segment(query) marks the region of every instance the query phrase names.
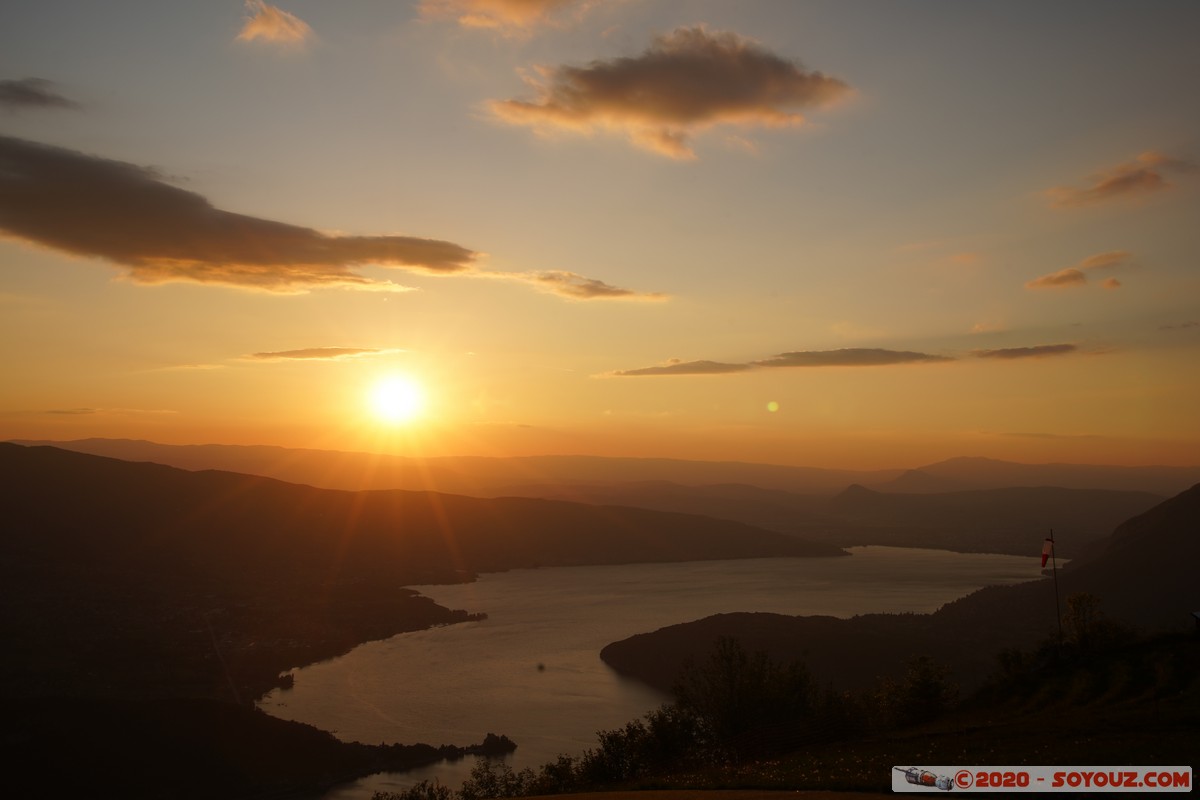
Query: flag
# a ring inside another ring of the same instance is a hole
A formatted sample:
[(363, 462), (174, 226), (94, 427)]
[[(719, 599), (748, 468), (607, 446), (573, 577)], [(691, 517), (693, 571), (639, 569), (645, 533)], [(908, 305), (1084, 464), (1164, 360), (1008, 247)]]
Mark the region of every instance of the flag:
[(1043, 569), (1046, 565), (1047, 561), (1053, 554), (1053, 540), (1049, 538), (1045, 538), (1043, 546), (1041, 560), (1041, 565)]

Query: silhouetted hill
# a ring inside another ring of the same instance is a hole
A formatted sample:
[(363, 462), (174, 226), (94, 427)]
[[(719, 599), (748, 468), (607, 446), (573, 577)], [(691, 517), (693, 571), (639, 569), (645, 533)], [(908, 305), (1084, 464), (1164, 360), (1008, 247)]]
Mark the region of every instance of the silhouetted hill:
[(1200, 467), (1091, 465), (1054, 463), (1048, 464), (1025, 464), (978, 457), (960, 457), (920, 467), (918, 471), (931, 478), (953, 481), (962, 489), (992, 489), (996, 488), (1053, 486), (1067, 488), (1143, 491), (1166, 496), (1175, 495), (1200, 481)]
[(893, 493), (931, 493), (957, 491), (968, 488), (959, 481), (949, 477), (934, 475), (918, 469), (909, 469), (893, 480), (874, 485), (875, 490)]
[(1159, 503), (1164, 498), (1146, 493), (1063, 489), (1048, 487), (910, 495), (882, 493), (854, 484), (833, 497), (801, 494), (738, 484), (688, 486), (664, 481), (599, 484), (545, 484), (511, 487), (515, 494), (597, 504), (611, 504), (689, 513), (741, 522), (846, 547), (871, 544), (1027, 555), (1040, 551), (1042, 537), (1053, 527), (1061, 539), (1060, 554), (1067, 558), (1079, 555), (1087, 544), (1107, 535), (1118, 523)]
[(838, 520), (826, 515), (827, 498), (741, 484), (718, 484), (691, 486), (665, 481), (647, 481), (598, 484), (544, 484), (508, 487), (517, 496), (549, 498), (596, 504), (610, 504), (679, 512), (695, 513), (716, 518), (734, 520), (780, 532), (794, 532), (802, 528), (826, 527), (836, 525)]
[(168, 445), (132, 440), (88, 439), (66, 442), (21, 440), (16, 444), (43, 445), (134, 461), (150, 461), (192, 470), (215, 469), (272, 477), (290, 482), (346, 490), (381, 489), (427, 490), (484, 497), (509, 495), (513, 486), (544, 484), (667, 481), (686, 485), (745, 484), (770, 489), (803, 492), (836, 492), (855, 481), (883, 482), (900, 475), (900, 470), (857, 471), (735, 462), (718, 462), (647, 458), (625, 458), (563, 455), (502, 458), (472, 457), (411, 458), (387, 455), (260, 446), (208, 445)]
[[(954, 459), (917, 470), (862, 472), (734, 463), (564, 456), (521, 458), (440, 458), (420, 460), (372, 454), (225, 445), (171, 446), (138, 441), (94, 439), (63, 443), (66, 448), (132, 460), (146, 460), (191, 469), (219, 468), (327, 488), (432, 490), (483, 497), (518, 496), (696, 514), (740, 522), (845, 547), (872, 544), (1014, 554), (1030, 553), (1050, 527), (1057, 531), (1064, 557), (1077, 557), (1121, 521), (1148, 508), (1169, 492), (1122, 491), (1134, 486), (1176, 486), (1189, 475), (1200, 481), (1200, 468), (1031, 465), (972, 458)], [(1117, 487), (1097, 490), (1092, 484)]]
[(409, 583), (467, 580), (476, 572), (526, 566), (780, 555), (838, 555), (843, 551), (736, 523), (687, 515), (522, 498), (488, 500), (428, 492), (324, 490), (261, 477), (214, 471), (191, 472), (156, 464), (130, 462), (49, 448), (0, 444), (4, 523), (0, 538), (0, 633), (7, 655), (0, 663), (0, 705), (6, 753), (23, 765), (4, 785), (24, 797), (57, 797), (97, 786), (118, 798), (316, 796), (333, 781), (462, 755), (459, 749), (344, 744), (322, 732), (255, 712), (247, 704), (275, 684), (285, 670), (342, 654), (363, 641), (471, 618), (465, 612), (448, 610), (402, 587)]
[[(400, 590), (403, 584), (462, 580), (477, 572), (536, 566), (777, 556), (843, 555), (841, 550), (734, 523), (690, 515), (522, 498), (483, 499), (409, 491), (342, 492), (289, 484), (267, 478), (211, 471), (190, 472), (154, 464), (128, 462), (53, 449), (0, 444), (0, 470), (5, 476), (6, 534), (0, 539), (4, 636), (58, 652), (64, 658), (26, 675), (5, 674), (8, 686), (89, 682), (87, 670), (75, 669), (80, 656), (109, 666), (121, 692), (179, 690), (169, 684), (180, 675), (153, 669), (154, 657), (128, 659), (108, 642), (140, 638), (146, 650), (162, 648), (166, 640), (207, 658), (214, 651), (204, 626), (235, 629), (229, 645), (235, 661), (258, 659), (251, 642), (286, 640), (310, 644), (325, 658), (361, 641), (452, 619), (447, 612)], [(274, 673), (305, 662), (304, 645), (298, 644), (291, 660), (272, 665)], [(212, 681), (215, 664), (195, 665)], [(74, 641), (64, 642), (61, 632), (74, 630)], [(172, 635), (155, 635), (160, 624)]]
[(1042, 538), (1053, 528), (1059, 541), (1059, 555), (1070, 558), (1082, 553), (1088, 544), (1106, 536), (1121, 522), (1160, 503), (1164, 498), (1144, 492), (1072, 489), (1052, 487), (1014, 488), (919, 494), (882, 493), (855, 484), (832, 498), (824, 509), (827, 518), (837, 521), (837, 529), (805, 531), (833, 543), (848, 546), (871, 544), (927, 547), (977, 552), (992, 552), (1022, 555), (1039, 552)]
[(191, 698), (150, 701), (121, 701), (72, 698), (29, 701), (0, 701), (5, 727), (5, 754), (10, 764), (4, 782), (6, 796), (23, 798), (108, 797), (186, 800), (290, 798), (317, 798), (335, 783), (380, 771), (396, 771), (464, 757), (482, 746), (372, 745), (340, 742), (331, 734), (307, 725), (275, 718), (256, 709), (218, 701)]
[[(748, 650), (761, 649), (780, 660), (805, 659), (818, 679), (848, 688), (865, 688), (881, 675), (896, 675), (910, 658), (925, 653), (949, 665), (956, 679), (970, 688), (993, 668), (995, 654), (1004, 647), (1027, 647), (1056, 631), (1054, 582), (1045, 579), (1029, 583), (983, 589), (944, 606), (932, 615), (864, 615), (845, 620), (822, 617), (793, 617), (769, 614), (725, 614), (641, 634), (604, 647), (601, 658), (620, 672), (666, 689), (687, 659), (702, 660), (718, 636), (741, 638)], [(1059, 571), (1061, 598), (1085, 591), (1100, 598), (1102, 611), (1115, 622), (1150, 630), (1175, 629), (1192, 625), (1191, 610), (1200, 609), (1200, 581), (1196, 580), (1196, 565), (1200, 552), (1200, 484), (1121, 525), (1106, 546), (1081, 563)]]
[(912, 469), (852, 470), (729, 462), (582, 456), (546, 456), (506, 458), (460, 457), (417, 459), (388, 455), (261, 446), (209, 445), (168, 445), (138, 440), (88, 439), (71, 441), (16, 441), (25, 445), (42, 445), (135, 461), (150, 461), (191, 470), (214, 469), (259, 475), (326, 488), (354, 490), (403, 488), (483, 496), (507, 495), (520, 486), (664, 481), (684, 485), (740, 484), (803, 494), (833, 494), (854, 483), (889, 492), (920, 492), (1043, 486), (1142, 491), (1169, 497), (1200, 481), (1200, 467), (1075, 465), (1071, 464), (1024, 464), (984, 458), (960, 457)]

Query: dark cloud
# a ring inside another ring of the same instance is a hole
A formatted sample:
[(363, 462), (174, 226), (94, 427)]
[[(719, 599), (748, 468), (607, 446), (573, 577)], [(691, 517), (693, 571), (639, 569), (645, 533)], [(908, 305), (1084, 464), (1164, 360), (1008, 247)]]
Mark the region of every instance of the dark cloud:
[(827, 351), (799, 351), (783, 353), (766, 360), (754, 362), (754, 366), (771, 367), (818, 367), (841, 366), (880, 366), (900, 364), (940, 362), (953, 361), (951, 357), (908, 351), (897, 351), (875, 348), (847, 348)]
[(523, 273), (502, 273), (506, 277), (526, 281), (543, 291), (572, 299), (588, 300), (595, 299), (648, 300), (665, 300), (667, 296), (660, 293), (640, 293), (630, 289), (614, 286), (599, 280), (585, 277), (572, 272), (558, 270)]
[(48, 410), (43, 413), (53, 415), (90, 415), (99, 413), (99, 410), (94, 408), (72, 408), (70, 409), (58, 409)]
[(594, 61), (584, 67), (564, 66), (539, 70), (539, 78), (529, 81), (539, 96), (534, 101), (510, 100), (492, 102), (492, 112), (505, 121), (543, 130), (561, 129), (586, 132), (601, 128), (622, 131), (637, 145), (674, 158), (694, 158), (688, 137), (720, 123), (778, 127), (803, 123), (797, 109), (823, 107), (850, 94), (848, 84), (771, 53), (753, 41), (731, 32), (710, 32), (703, 27), (680, 28), (655, 39), (651, 47), (639, 56)]
[(1187, 322), (1168, 324), (1160, 326), (1159, 330), (1182, 330), (1200, 327), (1200, 322), (1196, 321), (1187, 321)]
[(0, 80), (0, 108), (15, 110), (26, 108), (77, 108), (78, 104), (72, 101), (53, 90), (53, 82), (43, 79), (31, 77), (18, 80)]
[(1041, 358), (1065, 355), (1077, 352), (1079, 348), (1074, 344), (1054, 344), (1028, 347), (1009, 348), (985, 350), (976, 350), (972, 353), (975, 357), (982, 358), (1009, 360), (1029, 358)]
[(617, 376), (702, 375), (721, 374), (746, 371), (751, 368), (751, 364), (735, 364), (715, 362), (706, 360), (685, 362), (675, 359), (663, 365), (615, 372), (610, 374)]
[(313, 31), (309, 25), (294, 15), (259, 0), (247, 0), (246, 7), (250, 13), (237, 37), (238, 40), (249, 41), (260, 40), (271, 44), (296, 46), (305, 44), (313, 38)]
[(285, 351), (266, 352), (252, 353), (249, 358), (260, 360), (333, 360), (383, 354), (396, 351), (392, 350), (365, 348), (333, 347), (318, 347)]
[(1065, 208), (1092, 205), (1123, 198), (1135, 198), (1160, 191), (1171, 186), (1165, 173), (1188, 173), (1197, 171), (1197, 166), (1181, 159), (1170, 157), (1156, 151), (1146, 151), (1133, 160), (1105, 170), (1089, 178), (1090, 184), (1082, 188), (1072, 187), (1054, 187), (1045, 192), (1052, 206)]
[(331, 236), (316, 230), (216, 209), (203, 196), (165, 183), (153, 169), (0, 135), (0, 230), (24, 240), (76, 255), (100, 257), (125, 267), (131, 280), (148, 285), (182, 280), (293, 294), (322, 286), (401, 291), (403, 286), (362, 276), (352, 267), (371, 264), (442, 274), (467, 271), (478, 254), (451, 242), (405, 236)]

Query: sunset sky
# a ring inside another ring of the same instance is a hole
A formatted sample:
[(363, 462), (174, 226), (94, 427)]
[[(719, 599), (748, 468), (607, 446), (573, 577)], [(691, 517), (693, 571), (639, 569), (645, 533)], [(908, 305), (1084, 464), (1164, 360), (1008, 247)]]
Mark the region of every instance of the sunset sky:
[(1200, 464), (1200, 3), (1186, 2), (782, 2), (778, 0), (289, 0), (271, 3), (18, 0), (0, 6), (0, 438), (128, 437), (175, 443), (265, 444), (432, 455), (590, 454), (721, 459), (821, 466), (900, 467), (966, 454), (1031, 461)]

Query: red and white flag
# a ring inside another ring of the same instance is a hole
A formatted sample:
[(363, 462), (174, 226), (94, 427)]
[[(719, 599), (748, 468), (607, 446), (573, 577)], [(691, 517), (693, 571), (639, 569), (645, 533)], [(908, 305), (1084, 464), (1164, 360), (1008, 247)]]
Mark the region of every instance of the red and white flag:
[(1041, 564), (1042, 568), (1044, 568), (1048, 560), (1053, 554), (1053, 539), (1045, 538), (1042, 551)]

